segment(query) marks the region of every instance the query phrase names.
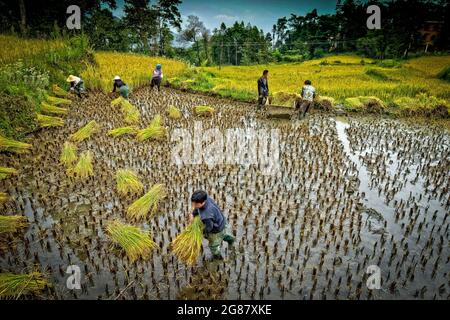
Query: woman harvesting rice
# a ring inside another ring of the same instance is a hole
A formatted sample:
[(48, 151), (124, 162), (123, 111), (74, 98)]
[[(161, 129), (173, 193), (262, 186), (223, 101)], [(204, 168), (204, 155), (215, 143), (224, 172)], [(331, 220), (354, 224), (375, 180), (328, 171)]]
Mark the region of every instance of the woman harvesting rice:
[(163, 77), (162, 68), (161, 64), (157, 64), (155, 69), (153, 72), (151, 83), (151, 88), (152, 90), (154, 86), (156, 86), (158, 87), (158, 91), (160, 91), (160, 85)]
[(118, 88), (120, 94), (123, 98), (128, 99), (129, 92), (129, 88), (122, 80), (119, 76), (115, 76), (114, 79), (114, 84), (112, 92), (116, 92), (117, 87)]

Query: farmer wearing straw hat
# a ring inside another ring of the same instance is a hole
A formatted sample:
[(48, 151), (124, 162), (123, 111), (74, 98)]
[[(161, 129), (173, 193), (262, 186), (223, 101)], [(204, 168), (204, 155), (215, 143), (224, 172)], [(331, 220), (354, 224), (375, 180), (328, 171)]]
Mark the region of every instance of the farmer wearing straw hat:
[(128, 99), (129, 92), (129, 88), (122, 80), (119, 76), (115, 76), (114, 79), (114, 86), (112, 91), (113, 93), (116, 92), (117, 87), (118, 88), (120, 94), (123, 98)]
[(85, 93), (84, 83), (82, 79), (73, 75), (69, 75), (69, 76), (66, 81), (70, 83), (70, 92), (74, 92), (81, 98), (82, 96), (80, 95)]
[(156, 67), (153, 72), (151, 83), (151, 88), (152, 90), (154, 86), (156, 86), (158, 87), (158, 91), (160, 91), (160, 85), (163, 77), (162, 68), (161, 64), (157, 64)]
[(194, 209), (190, 217), (191, 222), (195, 216), (199, 215), (204, 225), (204, 237), (208, 239), (210, 249), (214, 260), (222, 260), (223, 258), (221, 254), (221, 247), (222, 241), (226, 241), (231, 246), (235, 240), (233, 236), (227, 232), (227, 221), (225, 217), (214, 200), (209, 197), (206, 192), (202, 190), (198, 190), (193, 193), (191, 197), (192, 205)]

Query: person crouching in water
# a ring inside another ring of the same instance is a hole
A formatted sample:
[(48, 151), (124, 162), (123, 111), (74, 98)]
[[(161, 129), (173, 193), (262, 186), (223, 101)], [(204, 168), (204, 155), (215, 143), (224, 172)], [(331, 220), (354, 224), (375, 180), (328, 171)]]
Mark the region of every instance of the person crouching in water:
[(161, 64), (157, 64), (155, 69), (153, 72), (151, 83), (151, 88), (152, 90), (154, 86), (157, 86), (159, 92), (161, 83), (163, 77), (162, 68)]
[(123, 98), (128, 99), (129, 93), (129, 88), (122, 80), (119, 76), (115, 76), (114, 79), (114, 84), (112, 92), (116, 92), (117, 87), (118, 89), (120, 94)]
[(296, 109), (298, 109), (298, 119), (300, 119), (304, 118), (309, 109), (312, 105), (315, 97), (316, 97), (316, 92), (315, 88), (311, 85), (311, 81), (307, 79), (304, 83), (301, 94), (302, 102), (300, 106), (296, 105)]
[(199, 215), (204, 225), (204, 237), (208, 239), (210, 249), (214, 260), (222, 260), (223, 258), (221, 254), (221, 247), (222, 241), (226, 241), (231, 246), (235, 241), (234, 237), (227, 232), (227, 221), (222, 212), (212, 198), (209, 197), (206, 192), (202, 190), (198, 190), (193, 193), (191, 197), (192, 206), (194, 210), (190, 216), (191, 223), (195, 216)]
[(82, 79), (73, 75), (69, 75), (69, 76), (66, 81), (70, 83), (70, 87), (69, 91), (74, 93), (77, 94), (77, 95), (80, 99), (85, 92), (84, 83)]

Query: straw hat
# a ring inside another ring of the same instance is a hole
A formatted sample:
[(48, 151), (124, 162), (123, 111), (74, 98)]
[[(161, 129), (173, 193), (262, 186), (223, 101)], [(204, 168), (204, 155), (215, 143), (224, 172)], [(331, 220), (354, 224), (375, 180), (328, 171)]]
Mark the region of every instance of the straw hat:
[(68, 82), (72, 82), (76, 80), (76, 77), (72, 75), (69, 75), (69, 76), (66, 81)]
[(121, 78), (120, 77), (116, 75), (114, 78), (114, 80), (121, 80)]

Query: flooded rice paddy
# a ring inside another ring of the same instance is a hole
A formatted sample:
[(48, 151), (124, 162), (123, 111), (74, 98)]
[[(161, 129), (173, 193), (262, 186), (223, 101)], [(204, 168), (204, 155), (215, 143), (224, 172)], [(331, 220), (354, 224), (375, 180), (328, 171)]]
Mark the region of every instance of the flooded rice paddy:
[[(49, 299), (382, 299), (450, 299), (450, 199), (449, 195), (450, 135), (442, 129), (377, 118), (337, 118), (327, 114), (312, 114), (303, 121), (266, 120), (254, 112), (250, 105), (163, 89), (160, 93), (144, 88), (135, 92), (130, 100), (141, 112), (140, 128), (146, 126), (156, 114), (162, 114), (169, 136), (162, 142), (139, 142), (132, 136), (113, 138), (107, 135), (108, 130), (124, 126), (122, 112), (110, 105), (111, 98), (101, 93), (91, 94), (87, 100), (73, 102), (64, 127), (39, 131), (33, 137), (33, 152), (18, 156), (0, 155), (1, 165), (21, 170), (17, 177), (0, 182), (1, 189), (14, 199), (1, 208), (1, 214), (25, 214), (31, 226), (22, 234), (6, 239), (0, 253), (0, 271), (24, 272), (38, 269), (45, 273), (53, 286), (38, 298)], [(176, 166), (170, 156), (176, 143), (169, 138), (172, 131), (178, 128), (193, 130), (195, 121), (202, 121), (203, 129), (277, 129), (279, 134), (279, 170), (272, 174), (263, 174), (260, 165), (231, 164), (225, 163), (212, 166), (204, 164)], [(116, 189), (115, 172), (124, 168), (135, 169), (147, 189), (155, 183), (165, 183), (169, 195), (157, 215), (138, 225), (150, 231), (159, 247), (149, 259), (131, 263), (122, 252), (112, 245), (105, 233), (106, 222), (117, 219), (127, 222), (125, 211), (137, 196), (120, 196)], [(237, 241), (233, 250), (223, 245), (224, 262), (208, 262), (210, 254), (205, 240), (202, 256), (194, 267), (187, 267), (170, 252), (170, 243), (187, 224), (190, 193), (199, 188), (206, 190), (222, 207)], [(102, 128), (89, 139), (79, 144), (79, 152), (90, 150), (93, 154), (95, 176), (83, 181), (69, 179), (59, 160), (62, 145), (70, 135), (91, 120), (96, 120)], [(69, 290), (66, 285), (68, 265), (78, 265), (81, 270), (82, 290)], [(381, 273), (381, 289), (370, 290), (366, 283), (370, 275), (366, 271), (369, 266), (378, 266)], [(211, 105), (218, 111), (212, 118), (197, 118), (191, 113), (195, 105)], [(183, 111), (183, 119), (176, 121), (167, 119), (166, 110), (172, 104)]]

